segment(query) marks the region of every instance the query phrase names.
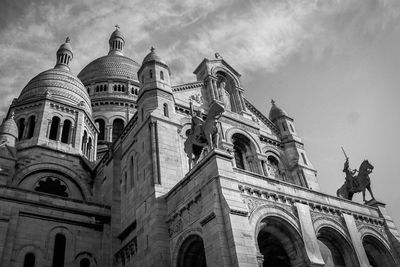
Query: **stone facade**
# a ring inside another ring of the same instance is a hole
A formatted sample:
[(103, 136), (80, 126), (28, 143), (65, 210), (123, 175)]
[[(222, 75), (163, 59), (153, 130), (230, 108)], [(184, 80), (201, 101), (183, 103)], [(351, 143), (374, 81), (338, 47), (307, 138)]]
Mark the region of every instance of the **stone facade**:
[[(195, 70), (196, 81), (179, 85), (171, 85), (170, 69), (153, 48), (140, 65), (122, 54), (125, 40), (118, 28), (111, 36), (109, 54), (90, 63), (75, 77), (68, 68), (73, 55), (69, 40), (58, 49), (56, 66), (32, 79), (13, 102), (0, 130), (0, 252), (1, 266), (11, 267), (114, 266), (196, 266), (400, 266), (400, 235), (382, 202), (371, 201), (364, 205), (325, 194), (320, 191), (316, 173), (291, 117), (274, 103), (268, 118), (244, 98), (245, 91), (240, 82), (240, 74), (218, 55), (215, 59), (204, 59)], [(199, 159), (194, 162), (186, 147), (188, 136), (195, 131), (193, 117), (195, 112), (200, 120), (208, 117), (211, 105), (221, 104), (225, 110), (214, 124), (219, 138), (216, 147), (206, 146), (200, 149)]]

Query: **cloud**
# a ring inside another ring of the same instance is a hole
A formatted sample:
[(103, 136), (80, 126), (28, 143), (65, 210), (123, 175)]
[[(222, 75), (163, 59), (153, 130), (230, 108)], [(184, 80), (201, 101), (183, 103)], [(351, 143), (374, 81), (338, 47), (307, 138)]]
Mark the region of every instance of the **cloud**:
[(269, 1), (197, 1), (193, 0), (185, 1), (80, 1), (46, 1), (34, 2), (24, 1), (22, 6), (10, 1), (5, 2), (0, 13), (2, 28), (0, 32), (0, 84), (2, 92), (6, 96), (0, 104), (0, 112), (5, 110), (13, 97), (17, 97), (20, 91), (31, 78), (42, 71), (53, 67), (55, 62), (55, 52), (66, 36), (70, 35), (74, 53), (72, 68), (76, 74), (90, 61), (107, 53), (109, 36), (115, 24), (119, 24), (126, 38), (125, 54), (140, 63), (151, 45), (155, 45), (160, 54), (170, 65), (173, 75), (173, 81), (177, 83), (192, 81), (194, 77), (191, 73), (204, 57), (210, 57), (217, 51), (233, 66), (243, 73), (261, 69), (267, 72), (277, 71), (293, 54), (322, 61), (327, 53), (341, 53), (344, 47), (373, 38), (382, 30), (398, 18), (400, 10), (398, 1), (390, 0), (319, 1), (315, 0)]

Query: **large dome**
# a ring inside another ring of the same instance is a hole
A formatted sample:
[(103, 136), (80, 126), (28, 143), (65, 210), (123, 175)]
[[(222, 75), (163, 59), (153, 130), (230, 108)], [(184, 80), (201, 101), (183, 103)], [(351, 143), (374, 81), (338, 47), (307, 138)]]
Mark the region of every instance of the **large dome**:
[(111, 54), (104, 56), (97, 59), (88, 64), (78, 75), (78, 78), (86, 85), (92, 82), (94, 82), (100, 79), (103, 80), (111, 79), (114, 80), (118, 79), (127, 80), (132, 80), (137, 81), (137, 72), (140, 66), (137, 62), (127, 57), (120, 55)]
[(90, 114), (92, 113), (89, 95), (81, 81), (68, 70), (60, 68), (53, 68), (45, 71), (39, 74), (30, 81), (23, 89), (18, 99), (18, 102), (30, 101), (34, 99), (38, 99), (47, 97), (62, 101), (62, 102), (78, 106), (82, 108)]

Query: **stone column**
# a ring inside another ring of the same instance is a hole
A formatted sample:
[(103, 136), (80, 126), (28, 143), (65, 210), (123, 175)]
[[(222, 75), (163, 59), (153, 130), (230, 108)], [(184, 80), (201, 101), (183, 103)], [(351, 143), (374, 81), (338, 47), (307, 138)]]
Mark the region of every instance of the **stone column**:
[(52, 120), (50, 120), (52, 119), (48, 120), (48, 125), (46, 133), (46, 137), (49, 138), (51, 126)]
[(57, 131), (57, 136), (56, 141), (60, 141), (61, 139), (62, 132), (63, 126), (63, 125), (64, 124), (60, 123)]
[(70, 130), (69, 131), (68, 140), (68, 144), (73, 144), (74, 127), (75, 126), (71, 126)]
[(358, 231), (353, 215), (345, 214), (343, 214), (344, 219), (351, 239), (358, 261), (361, 267), (371, 267), (364, 248), (362, 242), (360, 234)]
[(308, 259), (312, 265), (309, 266), (325, 266), (325, 263), (322, 257), (319, 247), (311, 216), (310, 209), (309, 211), (309, 206), (298, 202), (295, 205), (297, 209), (300, 223), (304, 246)]

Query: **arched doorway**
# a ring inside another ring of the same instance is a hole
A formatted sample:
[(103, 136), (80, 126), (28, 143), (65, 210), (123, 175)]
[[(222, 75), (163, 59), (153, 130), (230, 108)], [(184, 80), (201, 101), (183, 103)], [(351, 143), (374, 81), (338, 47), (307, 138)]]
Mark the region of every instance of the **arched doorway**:
[(358, 266), (356, 255), (352, 247), (340, 233), (332, 228), (328, 227), (324, 227), (319, 230), (317, 235), (319, 247), (326, 267), (347, 267)]
[(370, 235), (366, 235), (363, 239), (363, 245), (368, 258), (369, 262), (372, 267), (389, 267), (396, 266), (396, 265), (390, 253), (386, 247), (376, 238)]
[(259, 251), (263, 256), (263, 266), (265, 267), (269, 266), (280, 267), (296, 267), (301, 266), (305, 261), (303, 245), (303, 242), (299, 234), (289, 223), (282, 219), (277, 217), (267, 217), (260, 222), (260, 229), (257, 238)]
[(204, 245), (203, 241), (201, 237), (197, 235), (192, 235), (187, 237), (181, 246), (179, 250), (178, 258), (178, 262), (177, 267), (207, 267), (206, 261)]

